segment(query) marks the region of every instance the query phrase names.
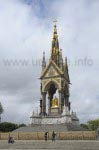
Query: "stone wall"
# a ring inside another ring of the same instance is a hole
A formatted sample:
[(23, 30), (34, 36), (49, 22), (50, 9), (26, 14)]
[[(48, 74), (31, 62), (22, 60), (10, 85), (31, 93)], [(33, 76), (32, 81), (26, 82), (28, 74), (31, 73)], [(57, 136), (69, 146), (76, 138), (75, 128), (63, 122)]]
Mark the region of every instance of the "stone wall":
[[(31, 124), (60, 124), (65, 123), (63, 124), (68, 123), (72, 123), (71, 116), (69, 113), (68, 115), (64, 115), (60, 117), (51, 117), (47, 116), (43, 118), (42, 116), (42, 118), (37, 116), (38, 117), (33, 116), (35, 117), (32, 116), (30, 120), (31, 120), (30, 123)], [(77, 124), (77, 123), (76, 122), (76, 124)]]
[[(57, 132), (57, 136), (56, 139), (59, 140), (96, 140), (96, 132), (94, 131), (76, 131), (72, 132)], [(16, 140), (44, 140), (44, 132), (20, 132), (14, 133), (16, 132), (11, 132), (9, 133), (0, 133), (0, 140), (8, 140), (9, 136), (15, 137), (13, 138)], [(52, 133), (50, 131), (48, 134), (48, 139), (51, 140)]]

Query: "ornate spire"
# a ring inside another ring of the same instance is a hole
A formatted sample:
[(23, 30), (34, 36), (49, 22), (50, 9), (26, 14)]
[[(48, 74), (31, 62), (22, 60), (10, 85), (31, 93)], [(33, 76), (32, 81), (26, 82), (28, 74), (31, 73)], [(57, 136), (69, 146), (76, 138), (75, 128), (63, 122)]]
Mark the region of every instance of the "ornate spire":
[(43, 52), (43, 56), (42, 65), (42, 69), (43, 71), (46, 66), (45, 56), (45, 52)]
[(67, 63), (67, 57), (65, 57), (65, 62), (64, 66), (67, 67), (68, 66)]
[(60, 67), (63, 72), (63, 62), (62, 53), (62, 49), (60, 49), (59, 62)]
[(54, 30), (53, 35), (52, 46), (51, 55), (51, 59), (54, 60), (54, 61), (58, 66), (59, 62), (59, 47), (58, 36), (57, 32), (56, 23), (57, 22), (55, 19), (54, 24)]
[(57, 31), (56, 24), (57, 21), (55, 19), (54, 24), (54, 30), (53, 35), (52, 46), (52, 50), (55, 49), (59, 50), (59, 46), (58, 37)]
[(68, 83), (70, 83), (69, 75), (68, 70), (68, 68), (67, 57), (65, 57), (64, 69), (64, 73), (67, 79)]

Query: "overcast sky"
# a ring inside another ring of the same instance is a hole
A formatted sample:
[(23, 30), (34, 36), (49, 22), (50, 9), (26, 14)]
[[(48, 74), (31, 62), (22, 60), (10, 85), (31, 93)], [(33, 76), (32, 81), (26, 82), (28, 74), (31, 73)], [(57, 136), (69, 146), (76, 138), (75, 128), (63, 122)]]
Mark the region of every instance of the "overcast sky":
[(71, 83), (70, 90), (70, 98), (72, 110), (76, 112), (81, 122), (85, 122), (91, 119), (99, 118), (99, 0), (52, 0), (1, 0), (0, 3), (0, 70), (0, 100), (4, 108), (4, 112), (2, 116), (2, 121), (7, 121), (19, 123), (29, 123), (29, 118), (33, 111), (39, 109), (40, 89), (40, 83), (39, 78), (41, 70), (41, 64), (42, 54), (44, 50), (46, 54), (46, 59), (48, 60), (50, 56), (52, 36), (53, 30), (53, 20), (57, 18), (57, 26), (59, 38), (60, 46), (62, 50), (64, 59), (67, 55), (69, 66), (69, 71)]

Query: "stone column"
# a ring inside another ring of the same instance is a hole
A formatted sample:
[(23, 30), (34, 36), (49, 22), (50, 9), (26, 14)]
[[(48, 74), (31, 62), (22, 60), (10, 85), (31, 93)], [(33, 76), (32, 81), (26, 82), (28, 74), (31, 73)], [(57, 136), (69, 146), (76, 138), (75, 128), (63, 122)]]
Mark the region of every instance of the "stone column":
[(65, 96), (65, 106), (68, 106), (68, 96)]
[(48, 96), (48, 115), (49, 115), (51, 110), (50, 103), (50, 96)]
[(40, 99), (40, 116), (42, 113), (42, 99)]
[(42, 95), (42, 114), (45, 115), (46, 115), (46, 92), (43, 92)]
[(50, 103), (52, 103), (53, 95), (49, 95), (48, 100), (48, 114), (52, 113), (51, 112), (51, 108), (52, 104)]
[(61, 104), (62, 98), (62, 91), (61, 90), (57, 91), (59, 92), (59, 113), (62, 113), (62, 102)]

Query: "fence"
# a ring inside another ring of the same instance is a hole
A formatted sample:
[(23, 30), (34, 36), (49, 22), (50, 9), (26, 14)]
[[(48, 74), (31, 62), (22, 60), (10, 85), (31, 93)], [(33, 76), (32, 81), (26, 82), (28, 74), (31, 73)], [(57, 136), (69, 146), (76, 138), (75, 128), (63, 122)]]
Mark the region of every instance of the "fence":
[[(96, 132), (94, 131), (76, 131), (72, 132), (57, 132), (57, 140), (96, 140)], [(44, 140), (44, 132), (10, 132), (8, 133), (0, 133), (0, 140), (8, 140), (9, 136), (11, 136), (16, 140)], [(48, 140), (51, 140), (52, 134), (50, 131), (48, 134)]]

